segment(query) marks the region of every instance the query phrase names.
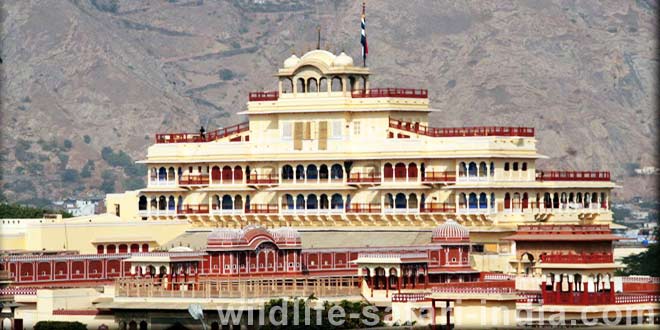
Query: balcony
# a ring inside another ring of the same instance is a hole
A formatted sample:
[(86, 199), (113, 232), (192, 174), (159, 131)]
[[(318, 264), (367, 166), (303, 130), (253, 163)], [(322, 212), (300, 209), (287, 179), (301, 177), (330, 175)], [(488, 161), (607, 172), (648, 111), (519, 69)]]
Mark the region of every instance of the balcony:
[(209, 205), (207, 204), (185, 204), (176, 212), (179, 214), (208, 214), (209, 212)]
[(150, 186), (176, 186), (176, 182), (175, 180), (159, 179), (156, 177), (151, 177), (149, 183)]
[(211, 142), (226, 137), (244, 132), (249, 130), (249, 123), (246, 122), (212, 131), (203, 135), (200, 133), (162, 133), (156, 134), (156, 144), (173, 143), (192, 143)]
[(249, 208), (245, 208), (245, 214), (276, 214), (280, 211), (277, 204), (250, 204)]
[(610, 182), (610, 171), (536, 171), (536, 181), (593, 181)]
[(524, 137), (534, 137), (535, 133), (534, 128), (528, 127), (501, 127), (489, 126), (473, 127), (451, 128), (438, 128), (430, 127), (414, 122), (408, 122), (391, 118), (389, 119), (389, 127), (421, 135), (433, 137), (464, 137), (487, 136), (501, 136)]
[(204, 174), (198, 174), (196, 175), (183, 175), (179, 180), (179, 184), (182, 185), (208, 185), (209, 183), (209, 176)]
[(248, 100), (251, 101), (277, 101), (279, 97), (279, 95), (278, 91), (263, 91), (261, 92), (250, 92), (248, 96)]
[(610, 253), (583, 253), (581, 254), (549, 254), (541, 255), (541, 259), (542, 263), (552, 263), (575, 264), (581, 264), (604, 263), (613, 263), (614, 261), (613, 255)]
[(333, 215), (344, 214), (344, 208), (326, 208), (304, 209), (300, 209), (288, 208), (288, 205), (284, 204), (281, 209), (281, 213), (285, 215)]
[(245, 213), (245, 211), (243, 208), (235, 209), (231, 208), (227, 209), (228, 208), (223, 208), (216, 204), (212, 204), (211, 214), (214, 215), (241, 215)]
[(380, 213), (381, 211), (381, 205), (378, 203), (352, 203), (354, 204), (350, 204), (348, 208), (346, 209), (346, 213)]
[(425, 89), (396, 88), (395, 88), (373, 88), (369, 89), (356, 89), (351, 92), (351, 97), (356, 98), (369, 98), (386, 97), (409, 98), (421, 98), (423, 99), (428, 98), (428, 91)]
[(350, 174), (347, 179), (347, 183), (352, 184), (360, 184), (364, 183), (371, 184), (380, 184), (381, 182), (381, 178), (380, 173), (361, 173), (357, 172), (359, 173), (350, 173)]
[(271, 185), (278, 184), (279, 182), (279, 177), (275, 174), (250, 174), (246, 179), (247, 184), (254, 185)]
[(456, 210), (455, 205), (447, 203), (427, 203), (423, 205), (422, 206), (420, 210), (421, 213), (454, 213)]
[(456, 182), (456, 175), (455, 171), (425, 171), (422, 180), (423, 183), (439, 183), (452, 182)]

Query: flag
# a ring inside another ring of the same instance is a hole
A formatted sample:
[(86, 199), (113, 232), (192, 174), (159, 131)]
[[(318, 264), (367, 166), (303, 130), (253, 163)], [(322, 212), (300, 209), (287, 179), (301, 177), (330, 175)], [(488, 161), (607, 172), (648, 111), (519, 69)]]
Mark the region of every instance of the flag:
[(366, 4), (363, 2), (361, 18), (361, 40), (362, 48), (363, 66), (366, 66), (366, 60), (368, 53), (368, 47), (366, 33), (366, 21), (365, 8)]

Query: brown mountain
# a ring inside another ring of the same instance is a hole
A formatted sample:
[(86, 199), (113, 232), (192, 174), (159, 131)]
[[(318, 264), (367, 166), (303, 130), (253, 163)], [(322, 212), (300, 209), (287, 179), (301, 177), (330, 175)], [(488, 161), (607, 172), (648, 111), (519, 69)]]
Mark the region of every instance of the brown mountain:
[[(359, 60), (359, 1), (189, 0), (150, 1), (108, 0), (31, 1), (9, 0), (1, 4), (1, 48), (2, 192), (9, 200), (52, 199), (74, 195), (101, 194), (100, 189), (117, 190), (140, 186), (141, 170), (131, 165), (131, 159), (142, 159), (155, 133), (165, 131), (197, 131), (200, 125), (213, 128), (243, 121), (235, 113), (244, 109), (248, 91), (276, 89), (272, 74), (293, 51), (299, 54), (316, 45), (316, 26), (321, 25), (323, 47), (337, 52), (344, 50)], [(620, 199), (636, 195), (653, 197), (653, 178), (629, 175), (635, 166), (657, 166), (655, 143), (658, 130), (655, 110), (657, 58), (655, 0), (619, 1), (392, 1), (368, 1), (367, 15), (370, 55), (368, 64), (374, 73), (372, 87), (428, 87), (434, 108), (444, 110), (433, 117), (435, 126), (508, 125), (535, 126), (541, 152), (552, 159), (539, 161), (545, 169), (609, 169), (623, 188), (618, 190)]]

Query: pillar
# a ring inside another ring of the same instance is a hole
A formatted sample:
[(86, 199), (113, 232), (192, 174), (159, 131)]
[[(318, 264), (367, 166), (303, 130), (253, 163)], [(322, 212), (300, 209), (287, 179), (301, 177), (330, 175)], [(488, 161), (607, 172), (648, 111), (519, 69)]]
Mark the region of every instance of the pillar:
[(385, 297), (387, 298), (389, 294), (390, 280), (389, 275), (386, 271), (385, 276), (385, 281), (386, 295)]
[(431, 315), (432, 319), (431, 322), (431, 326), (432, 330), (436, 330), (436, 306), (435, 301), (433, 298), (431, 302), (432, 308)]

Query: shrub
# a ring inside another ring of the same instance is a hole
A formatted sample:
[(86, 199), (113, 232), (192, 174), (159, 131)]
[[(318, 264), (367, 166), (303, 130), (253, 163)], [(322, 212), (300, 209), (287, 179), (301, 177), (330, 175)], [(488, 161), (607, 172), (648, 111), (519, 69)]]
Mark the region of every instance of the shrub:
[(84, 141), (84, 143), (89, 144), (91, 143), (91, 137), (88, 135), (84, 135), (83, 139)]
[(219, 73), (220, 77), (223, 81), (225, 81), (233, 79), (235, 75), (232, 70), (226, 69), (221, 69)]
[(85, 330), (87, 329), (86, 325), (82, 323), (77, 321), (73, 322), (63, 321), (39, 321), (34, 325), (34, 330)]
[(70, 150), (73, 146), (73, 145), (72, 141), (71, 141), (67, 139), (66, 138), (63, 142), (63, 145), (66, 150)]
[(61, 173), (61, 177), (64, 182), (69, 182), (69, 183), (73, 182), (77, 182), (79, 178), (79, 174), (77, 170), (73, 169), (66, 169)]

